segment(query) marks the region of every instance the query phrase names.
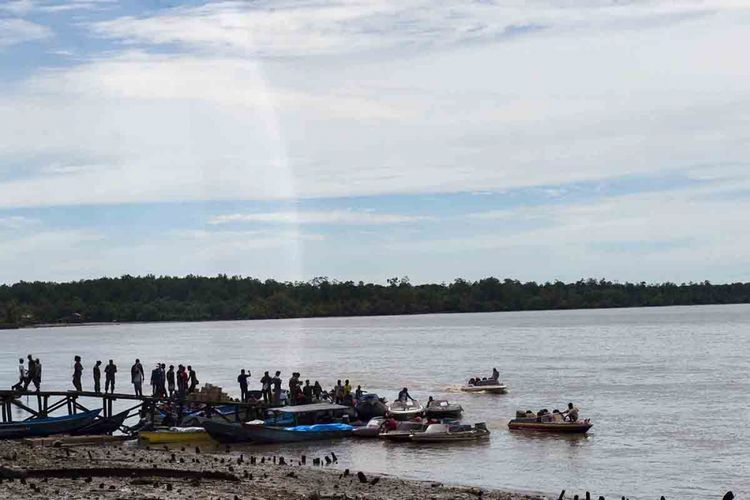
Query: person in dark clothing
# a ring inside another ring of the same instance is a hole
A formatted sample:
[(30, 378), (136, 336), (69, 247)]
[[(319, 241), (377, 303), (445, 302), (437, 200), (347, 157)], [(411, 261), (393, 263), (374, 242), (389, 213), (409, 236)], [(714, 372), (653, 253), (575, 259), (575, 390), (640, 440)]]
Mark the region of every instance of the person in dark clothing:
[(248, 396), (248, 378), (250, 377), (250, 373), (245, 373), (245, 369), (241, 369), (241, 371), (237, 378), (237, 380), (240, 386), (241, 396), (241, 401), (246, 403)]
[(168, 370), (166, 374), (167, 383), (169, 392), (169, 397), (172, 398), (174, 394), (175, 390), (175, 375), (174, 366), (170, 365)]
[(303, 388), (304, 399), (306, 404), (308, 404), (312, 403), (313, 395), (313, 386), (310, 385), (310, 381), (306, 380), (304, 385)]
[(298, 374), (299, 373), (293, 372), (292, 376), (288, 382), (290, 401), (291, 405), (297, 404), (299, 383)]
[(74, 365), (74, 369), (72, 381), (75, 388), (77, 392), (82, 392), (82, 387), (81, 380), (83, 371), (83, 367), (81, 363), (81, 357), (77, 355), (74, 358), (75, 362)]
[(105, 372), (105, 393), (109, 391), (110, 393), (114, 393), (115, 387), (115, 375), (118, 369), (111, 358), (104, 370)]
[(28, 363), (26, 372), (26, 376), (24, 381), (23, 390), (26, 391), (30, 383), (32, 382), (35, 371), (35, 361), (30, 353), (27, 357)]
[(189, 380), (189, 384), (188, 393), (193, 393), (199, 383), (198, 378), (197, 380), (196, 372), (193, 370), (192, 366), (188, 365)]
[(276, 371), (275, 376), (272, 378), (271, 383), (273, 387), (273, 402), (275, 405), (279, 405), (281, 400), (281, 389), (282, 381), (280, 377), (281, 373), (280, 371)]
[(101, 393), (100, 381), (101, 375), (101, 371), (100, 367), (102, 362), (99, 360), (97, 360), (93, 369), (94, 391), (96, 393)]
[(320, 400), (323, 392), (322, 387), (318, 381), (315, 381), (313, 388), (313, 395), (316, 400)]
[(27, 377), (27, 372), (24, 366), (24, 359), (19, 357), (19, 363), (18, 367), (19, 373), (19, 379), (18, 383), (12, 386), (12, 391), (20, 391), (24, 389), (24, 384)]
[(157, 364), (155, 368), (152, 370), (150, 378), (150, 384), (152, 387), (152, 396), (156, 397), (159, 396), (159, 390), (160, 364)]
[(408, 398), (410, 401), (414, 401), (414, 400), (410, 395), (408, 391), (408, 388), (405, 387), (399, 392), (397, 400), (402, 402), (406, 402)]
[(136, 396), (142, 396), (142, 385), (145, 378), (144, 371), (139, 359), (136, 359), (134, 364), (131, 368), (131, 381), (134, 387), (134, 391)]
[(42, 373), (42, 366), (40, 360), (36, 358), (33, 364), (33, 372), (28, 375), (28, 377), (34, 385), (37, 392), (39, 392), (41, 383)]
[(180, 364), (178, 367), (176, 375), (177, 389), (178, 397), (183, 398), (187, 390), (187, 386), (186, 382), (187, 378), (184, 366)]
[(260, 381), (261, 383), (261, 390), (264, 403), (269, 403), (271, 400), (271, 387), (272, 377), (270, 377), (269, 372), (265, 371), (263, 376)]

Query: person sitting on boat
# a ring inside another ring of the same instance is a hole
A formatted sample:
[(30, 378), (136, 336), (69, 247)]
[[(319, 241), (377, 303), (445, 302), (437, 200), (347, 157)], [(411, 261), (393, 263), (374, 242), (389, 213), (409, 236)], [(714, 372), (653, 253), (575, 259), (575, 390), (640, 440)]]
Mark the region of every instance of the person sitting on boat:
[(399, 392), (397, 400), (398, 401), (406, 403), (407, 399), (413, 401), (415, 401), (410, 395), (407, 387), (405, 387)]
[(568, 409), (563, 413), (567, 415), (567, 420), (570, 422), (575, 422), (578, 420), (579, 414), (579, 410), (578, 408), (574, 406), (572, 402), (568, 403)]
[(474, 386), (475, 384), (475, 378), (470, 378), (468, 382), (469, 387), (470, 386)]
[(554, 423), (563, 423), (565, 419), (563, 415), (558, 409), (554, 409), (552, 415), (552, 420), (550, 420)]
[(495, 368), (493, 368), (492, 373), (492, 380), (498, 381), (499, 379), (499, 371)]
[(429, 396), (428, 399), (427, 403), (427, 407), (430, 407), (434, 400), (435, 399), (431, 396)]
[(398, 422), (390, 415), (386, 415), (386, 417), (383, 422), (381, 429), (385, 430), (386, 432), (391, 431), (395, 431), (398, 427)]

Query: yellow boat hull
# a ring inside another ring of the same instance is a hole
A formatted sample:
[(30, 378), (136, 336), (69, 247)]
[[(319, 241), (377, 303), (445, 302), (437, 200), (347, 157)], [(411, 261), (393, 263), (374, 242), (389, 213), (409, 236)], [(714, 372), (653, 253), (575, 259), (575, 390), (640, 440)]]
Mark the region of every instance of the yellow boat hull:
[(147, 442), (151, 444), (184, 443), (203, 441), (210, 441), (212, 440), (209, 434), (204, 431), (178, 432), (165, 431), (145, 431), (139, 433), (139, 440)]

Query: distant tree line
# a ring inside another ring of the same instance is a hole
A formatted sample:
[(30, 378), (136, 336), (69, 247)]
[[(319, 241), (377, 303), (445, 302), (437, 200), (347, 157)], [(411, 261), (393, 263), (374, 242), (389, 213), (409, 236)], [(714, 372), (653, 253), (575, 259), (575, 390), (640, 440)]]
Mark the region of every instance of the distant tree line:
[(349, 316), (597, 308), (740, 303), (750, 302), (750, 283), (712, 284), (708, 282), (675, 284), (619, 283), (603, 280), (588, 279), (571, 283), (555, 282), (549, 283), (524, 282), (508, 279), (487, 278), (476, 281), (457, 279), (451, 283), (412, 285), (407, 277), (388, 279), (387, 285), (316, 278), (307, 282), (283, 282), (235, 276), (137, 277), (127, 275), (117, 278), (105, 278), (64, 283), (26, 282), (0, 286), (0, 324), (7, 326), (29, 324), (84, 321), (88, 322), (187, 321)]

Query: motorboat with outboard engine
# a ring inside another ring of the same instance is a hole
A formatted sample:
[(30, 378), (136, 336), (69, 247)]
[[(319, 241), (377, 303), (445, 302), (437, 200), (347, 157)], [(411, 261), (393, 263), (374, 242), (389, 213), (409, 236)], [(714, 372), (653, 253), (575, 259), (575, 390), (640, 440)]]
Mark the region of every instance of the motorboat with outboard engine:
[(356, 405), (355, 409), (356, 409), (358, 418), (363, 421), (368, 421), (376, 417), (383, 417), (387, 411), (387, 407), (384, 399), (378, 397), (378, 395), (373, 393), (366, 393), (361, 396)]
[(354, 426), (352, 433), (353, 436), (363, 438), (376, 438), (379, 434), (382, 426), (385, 420), (384, 417), (374, 417), (367, 422), (367, 424), (358, 426)]
[(469, 380), (467, 385), (461, 387), (461, 391), (473, 393), (483, 393), (502, 394), (507, 393), (508, 387), (496, 378), (483, 379), (473, 378)]
[(511, 420), (508, 424), (509, 429), (513, 430), (526, 431), (546, 432), (553, 433), (575, 433), (582, 434), (587, 433), (593, 425), (589, 419), (571, 422), (567, 421), (555, 421), (551, 420), (547, 421), (538, 417), (531, 417), (527, 418), (518, 418)]
[(435, 423), (428, 425), (424, 431), (412, 431), (410, 435), (410, 442), (440, 443), (468, 441), (476, 441), (489, 438), (490, 432), (484, 423), (478, 423), (473, 426), (469, 425)]
[(460, 418), (463, 411), (462, 405), (457, 404), (453, 404), (445, 400), (430, 400), (425, 409), (425, 415), (429, 418), (436, 418), (440, 419), (445, 418)]
[(351, 436), (353, 427), (347, 423), (350, 407), (328, 403), (316, 403), (314, 404), (301, 405), (273, 408), (268, 410), (269, 417), (264, 421), (254, 421), (241, 424), (244, 433), (250, 436), (253, 442), (262, 443), (278, 443), (334, 439)]
[(390, 441), (409, 441), (413, 432), (418, 431), (422, 431), (426, 429), (427, 423), (420, 420), (418, 421), (399, 421), (395, 429), (388, 429), (387, 425), (383, 427), (379, 435), (380, 438)]
[(387, 409), (389, 414), (397, 420), (409, 420), (424, 414), (424, 408), (418, 401), (410, 400), (405, 401), (397, 400), (388, 405)]

